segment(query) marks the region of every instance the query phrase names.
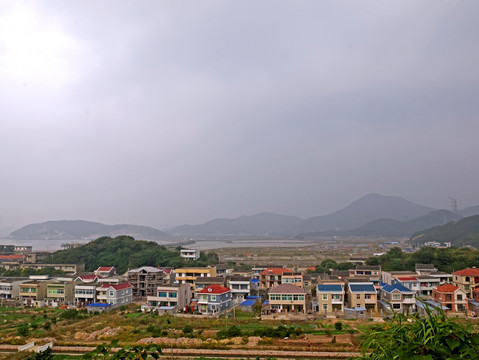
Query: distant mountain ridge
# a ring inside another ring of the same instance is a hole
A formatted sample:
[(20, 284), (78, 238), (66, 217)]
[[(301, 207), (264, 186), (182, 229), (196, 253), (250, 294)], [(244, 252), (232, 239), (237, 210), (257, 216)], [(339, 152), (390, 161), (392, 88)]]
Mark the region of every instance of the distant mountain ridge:
[(209, 221), (203, 224), (195, 225), (181, 225), (168, 230), (171, 234), (186, 235), (218, 236), (237, 235), (252, 236), (254, 235), (259, 236), (272, 235), (280, 233), (304, 220), (298, 217), (265, 212), (248, 216), (242, 216), (232, 219), (220, 218)]
[(451, 222), (445, 225), (439, 226), (412, 234), (410, 238), (411, 242), (418, 244), (423, 244), (426, 242), (434, 241), (442, 243), (447, 242), (451, 242), (453, 246), (463, 246), (470, 245), (479, 248), (479, 215), (473, 215), (475, 216), (465, 217), (455, 222)]
[(454, 212), (447, 210), (436, 210), (427, 214), (408, 221), (402, 221), (390, 219), (378, 219), (352, 230), (335, 231), (319, 232), (302, 234), (298, 235), (302, 237), (321, 236), (331, 236), (335, 235), (340, 236), (347, 236), (370, 237), (374, 236), (381, 237), (409, 237), (415, 232), (420, 231), (461, 219), (462, 216)]
[(114, 237), (120, 235), (126, 235), (133, 236), (140, 239), (149, 239), (149, 240), (167, 237), (169, 234), (151, 227), (125, 224), (113, 225), (106, 225), (101, 223), (79, 220), (59, 220), (27, 225), (11, 233), (10, 236), (15, 239), (70, 239), (89, 238), (94, 239), (103, 236), (109, 236)]
[(402, 221), (408, 221), (431, 212), (436, 209), (416, 204), (397, 196), (388, 196), (372, 193), (357, 200), (346, 207), (340, 210), (327, 215), (312, 217), (300, 223), (295, 227), (288, 230), (288, 234), (296, 234), (318, 232), (333, 230), (352, 230), (371, 222), (380, 219), (388, 219)]

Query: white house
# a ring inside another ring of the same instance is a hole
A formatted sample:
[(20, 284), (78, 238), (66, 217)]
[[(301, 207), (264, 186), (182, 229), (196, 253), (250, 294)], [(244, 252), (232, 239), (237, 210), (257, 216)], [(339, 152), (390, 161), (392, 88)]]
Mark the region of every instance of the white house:
[(97, 302), (102, 303), (110, 304), (114, 307), (126, 305), (132, 302), (132, 285), (128, 283), (123, 283), (121, 284), (105, 284), (100, 287), (96, 288)]
[(180, 256), (187, 260), (198, 260), (200, 257), (200, 250), (190, 249), (181, 249), (180, 252)]

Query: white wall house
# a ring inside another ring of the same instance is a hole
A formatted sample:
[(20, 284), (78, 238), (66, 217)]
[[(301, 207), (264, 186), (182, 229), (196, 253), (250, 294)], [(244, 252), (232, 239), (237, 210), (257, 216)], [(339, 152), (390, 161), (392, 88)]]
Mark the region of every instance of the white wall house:
[(98, 303), (103, 303), (110, 304), (115, 307), (126, 305), (132, 302), (132, 285), (128, 283), (123, 283), (121, 284), (105, 284), (100, 287), (96, 288), (96, 295)]
[(187, 260), (198, 260), (200, 257), (200, 250), (190, 249), (181, 249), (180, 252), (180, 256), (186, 259)]

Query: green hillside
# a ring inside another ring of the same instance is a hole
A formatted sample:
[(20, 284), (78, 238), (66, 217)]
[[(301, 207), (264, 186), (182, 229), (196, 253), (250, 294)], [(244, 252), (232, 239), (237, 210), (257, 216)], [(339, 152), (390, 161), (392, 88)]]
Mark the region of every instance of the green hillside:
[(202, 253), (199, 260), (186, 262), (179, 254), (179, 248), (168, 248), (151, 241), (138, 241), (129, 236), (119, 236), (114, 238), (108, 237), (102, 237), (79, 247), (55, 252), (48, 258), (48, 262), (59, 263), (85, 263), (86, 271), (92, 271), (101, 266), (115, 266), (119, 275), (125, 272), (129, 269), (144, 266), (179, 267), (188, 265), (191, 266), (205, 266), (209, 264), (217, 263), (217, 259), (216, 254), (208, 254)]
[(470, 245), (479, 248), (479, 214), (461, 219), (456, 222), (452, 222), (423, 231), (414, 233), (410, 239), (413, 244), (423, 244), (430, 241), (445, 242), (451, 242), (453, 246), (463, 246)]

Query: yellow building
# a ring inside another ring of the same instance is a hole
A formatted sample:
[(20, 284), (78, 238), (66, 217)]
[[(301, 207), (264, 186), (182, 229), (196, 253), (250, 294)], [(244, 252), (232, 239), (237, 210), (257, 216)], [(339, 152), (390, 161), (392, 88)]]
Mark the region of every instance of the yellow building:
[(46, 283), (41, 281), (29, 281), (21, 284), (20, 285), (19, 298), (27, 305), (33, 305), (36, 301), (40, 301), (45, 299), (46, 295)]
[(74, 304), (75, 288), (75, 283), (71, 282), (65, 282), (59, 283), (55, 282), (51, 282), (46, 284), (46, 298), (45, 298), (47, 306), (54, 306), (69, 305)]
[(364, 308), (368, 311), (372, 310), (377, 312), (377, 303), (378, 299), (376, 290), (373, 283), (369, 282), (350, 282), (347, 287), (348, 291), (348, 308)]
[(204, 277), (216, 277), (216, 268), (208, 266), (209, 267), (199, 267), (181, 268), (175, 269), (175, 281), (181, 284), (189, 284), (194, 291), (196, 284), (196, 279)]

